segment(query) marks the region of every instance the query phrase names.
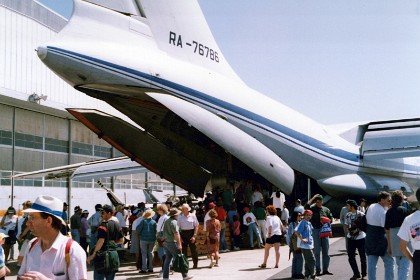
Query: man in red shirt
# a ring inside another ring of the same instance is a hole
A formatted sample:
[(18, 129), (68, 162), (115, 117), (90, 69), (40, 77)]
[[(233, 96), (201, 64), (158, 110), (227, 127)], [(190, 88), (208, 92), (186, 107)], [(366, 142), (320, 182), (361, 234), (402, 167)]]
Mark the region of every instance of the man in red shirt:
[(217, 204), (215, 209), (218, 215), (217, 218), (220, 221), (221, 225), (220, 239), (219, 248), (219, 252), (221, 253), (228, 252), (231, 250), (227, 249), (226, 239), (225, 241), (226, 222), (227, 213), (226, 212), (221, 201), (220, 200)]

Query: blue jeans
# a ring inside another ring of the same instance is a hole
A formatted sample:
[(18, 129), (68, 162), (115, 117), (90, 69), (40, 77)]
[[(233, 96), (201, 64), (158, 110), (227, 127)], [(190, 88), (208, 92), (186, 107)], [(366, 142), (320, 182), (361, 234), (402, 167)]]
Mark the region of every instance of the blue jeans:
[(149, 266), (148, 270), (151, 271), (153, 270), (153, 249), (155, 242), (144, 241), (140, 240), (140, 245), (142, 257), (142, 266), (141, 270), (143, 271), (147, 271), (147, 259), (149, 262)]
[(89, 248), (90, 253), (92, 253), (96, 245), (98, 239), (97, 238), (97, 230), (96, 232), (91, 234), (91, 238)]
[(303, 257), (302, 253), (295, 253), (294, 251), (292, 252), (293, 256), (292, 263), (292, 268), (291, 273), (292, 271), (292, 276), (303, 275)]
[(78, 229), (72, 229), (71, 231), (71, 235), (73, 240), (80, 244), (80, 233)]
[(393, 280), (394, 278), (394, 259), (386, 253), (384, 254), (386, 255), (382, 256), (368, 255), (368, 279), (371, 280), (376, 280), (376, 272), (377, 264), (379, 257), (381, 257), (384, 263), (385, 275), (385, 280)]
[(410, 261), (404, 256), (398, 256), (400, 257), (395, 257), (396, 264), (397, 266), (397, 270), (398, 280), (407, 280), (409, 275), (410, 267)]
[(316, 264), (316, 272), (321, 272), (321, 251), (322, 253), (322, 272), (328, 271), (329, 267), (330, 260), (329, 251), (329, 237), (321, 238), (319, 237), (321, 229), (315, 229), (314, 227), (313, 231), (314, 247), (314, 252)]
[[(177, 247), (177, 246), (176, 242), (164, 242), (164, 247), (166, 254), (166, 255), (163, 268), (163, 278), (165, 279), (169, 279), (170, 265), (172, 261), (172, 260), (180, 251)], [(188, 276), (188, 274), (186, 274), (182, 273), (182, 277), (184, 278)]]
[(114, 280), (116, 272), (115, 274), (115, 272), (110, 274), (99, 273), (96, 271), (94, 271), (94, 280), (104, 280), (102, 279), (110, 280)]
[(225, 237), (226, 228), (222, 229), (221, 228), (220, 235), (220, 240), (219, 247), (219, 251), (222, 250), (226, 250), (227, 248)]
[(248, 225), (248, 231), (250, 243), (250, 247), (253, 248), (254, 246), (253, 247), (254, 241), (253, 243), (254, 233), (255, 233), (259, 242), (260, 245), (264, 243), (263, 242), (259, 231), (257, 226), (255, 222)]

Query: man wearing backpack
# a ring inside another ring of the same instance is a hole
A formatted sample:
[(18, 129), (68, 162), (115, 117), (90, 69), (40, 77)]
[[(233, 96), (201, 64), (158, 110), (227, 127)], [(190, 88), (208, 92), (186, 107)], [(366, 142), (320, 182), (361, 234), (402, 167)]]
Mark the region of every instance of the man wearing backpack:
[(37, 237), (30, 242), (18, 274), (20, 280), (35, 279), (43, 279), (47, 278), (52, 279), (87, 279), (86, 255), (78, 243), (64, 236), (60, 232), (61, 226), (65, 223), (62, 217), (63, 202), (57, 198), (50, 196), (39, 196), (34, 202), (31, 207), (22, 212), (28, 213), (28, 218), (27, 225), (32, 234)]
[[(92, 253), (87, 260), (88, 265), (92, 260), (94, 263), (94, 280), (114, 279), (115, 275), (119, 268), (120, 263), (117, 250), (117, 244), (123, 244), (124, 240), (123, 234), (119, 225), (118, 222), (112, 219), (113, 215), (113, 208), (109, 205), (104, 204), (101, 209), (102, 222), (98, 229), (98, 241)], [(107, 258), (108, 254), (108, 263), (103, 260)]]

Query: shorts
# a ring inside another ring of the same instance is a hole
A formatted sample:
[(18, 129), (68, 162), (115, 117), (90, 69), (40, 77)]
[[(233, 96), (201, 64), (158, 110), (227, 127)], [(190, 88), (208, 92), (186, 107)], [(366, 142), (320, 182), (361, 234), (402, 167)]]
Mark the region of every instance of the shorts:
[(271, 236), (272, 237), (266, 239), (266, 243), (269, 244), (273, 244), (282, 242), (281, 241), (281, 235), (275, 235)]

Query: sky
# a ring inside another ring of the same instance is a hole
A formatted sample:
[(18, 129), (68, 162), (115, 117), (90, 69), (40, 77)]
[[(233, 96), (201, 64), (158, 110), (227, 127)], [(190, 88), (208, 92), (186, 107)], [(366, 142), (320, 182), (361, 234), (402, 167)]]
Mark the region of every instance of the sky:
[[(321, 123), (328, 124), (335, 124), (364, 121), (415, 118), (420, 117), (420, 0), (356, 0), (352, 1), (344, 0), (281, 0), (198, 0), (212, 32), (220, 48), (232, 67), (248, 86)], [(68, 18), (71, 14), (72, 0), (38, 0)]]

